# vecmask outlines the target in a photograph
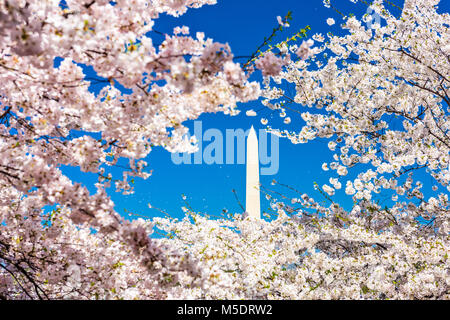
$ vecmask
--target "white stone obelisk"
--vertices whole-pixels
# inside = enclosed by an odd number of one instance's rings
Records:
[[[246,211],[248,215],[260,219],[260,196],[259,173],[259,160],[258,145],[258,141],[255,130],[252,125],[247,140],[246,170]]]

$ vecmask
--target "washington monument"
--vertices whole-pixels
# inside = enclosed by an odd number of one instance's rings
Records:
[[[248,215],[260,219],[260,196],[259,173],[259,160],[258,145],[258,141],[255,130],[252,125],[247,140],[246,170],[246,211]]]

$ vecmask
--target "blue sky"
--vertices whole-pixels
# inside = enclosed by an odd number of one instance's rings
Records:
[[[245,164],[225,165],[200,165],[172,164],[170,153],[161,148],[155,148],[146,159],[154,174],[146,180],[136,180],[134,194],[126,196],[114,192],[112,187],[110,194],[116,205],[118,212],[122,213],[126,210],[150,217],[161,215],[157,210],[148,208],[148,203],[165,210],[175,217],[180,217],[184,215],[181,208],[184,204],[181,195],[185,194],[190,205],[196,210],[214,215],[226,208],[233,213],[241,211],[231,190],[235,189],[241,202],[245,204]],[[283,39],[307,25],[311,26],[310,36],[317,32],[324,34],[331,30],[336,33],[342,20],[336,12],[323,6],[321,0],[300,1],[296,0],[272,1],[250,0],[219,0],[218,4],[190,10],[181,18],[164,17],[156,22],[155,29],[168,33],[176,26],[185,25],[189,27],[192,34],[201,31],[218,42],[229,43],[235,56],[249,56],[277,26],[276,16],[284,16],[288,11],[292,11],[293,19],[290,27],[285,30],[277,40]],[[313,183],[328,183],[328,179],[335,176],[321,170],[322,163],[331,161],[332,154],[327,147],[327,141],[319,140],[306,144],[293,145],[287,139],[279,139],[279,172],[272,176],[261,176],[261,183],[270,189],[272,178],[289,185],[317,199],[323,199],[318,192],[314,190]],[[220,114],[207,114],[200,117],[204,131],[210,128],[217,128],[225,135],[225,129],[247,129],[253,125],[256,129],[265,127],[260,123],[261,116],[267,117],[275,128],[281,122],[278,114],[265,110],[256,117],[247,117],[244,112],[249,109],[257,110],[262,108],[261,102],[256,101],[240,105],[241,115],[231,117]],[[332,3],[342,11],[360,16],[366,12],[366,6],[362,4],[356,5],[347,0],[336,0]],[[76,169],[64,169],[74,180],[90,184],[96,179],[94,175],[82,174]],[[290,115],[293,121],[286,129],[299,129],[303,123],[298,116]],[[335,197],[351,206],[351,200],[339,191]],[[449,12],[450,0],[445,0],[441,2],[441,10]],[[337,21],[335,26],[329,27],[326,23],[327,17],[332,17]],[[261,209],[265,210],[269,203],[262,197]],[[393,2],[401,6],[403,1],[393,0]],[[187,126],[193,129],[193,122],[187,122]],[[345,178],[353,178],[356,173],[351,173]],[[158,44],[158,35],[154,35],[154,42]],[[306,109],[298,105],[300,112]],[[277,186],[276,191],[285,191]]]

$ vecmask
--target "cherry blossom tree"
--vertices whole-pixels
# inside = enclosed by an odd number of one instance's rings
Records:
[[[450,278],[448,272],[448,249],[450,244],[448,238],[426,237],[418,235],[413,225],[402,225],[402,232],[395,233],[390,230],[380,233],[367,227],[364,219],[345,215],[342,210],[339,219],[326,219],[316,211],[332,216],[336,212],[322,206],[306,196],[297,200],[297,206],[308,207],[299,215],[287,216],[284,203],[278,202],[279,218],[268,221],[234,215],[232,219],[214,219],[192,212],[181,221],[164,218],[155,219],[156,225],[168,234],[167,243],[174,244],[198,258],[200,267],[207,274],[204,286],[190,287],[186,282],[170,293],[170,298],[209,299],[394,299],[449,299]]]
[[[187,208],[188,215],[184,220],[156,219],[157,224],[168,236],[167,243],[174,243],[198,258],[210,273],[208,287],[189,289],[183,295],[196,298],[231,299],[450,299],[450,221],[448,192],[450,188],[450,129],[449,98],[450,82],[449,13],[437,13],[438,0],[410,0],[396,16],[390,12],[399,8],[375,0],[369,9],[380,16],[380,23],[366,24],[372,16],[344,16],[343,35],[317,34],[299,45],[283,43],[271,48],[257,62],[264,75],[263,104],[287,119],[287,114],[300,115],[305,124],[297,132],[269,127],[269,131],[289,139],[294,143],[306,143],[314,139],[327,139],[329,149],[335,152],[330,163],[323,163],[322,170],[333,172],[328,184],[315,186],[327,204],[320,202],[290,186],[273,181],[279,190],[266,186],[260,186],[271,204],[269,221],[242,219],[241,215],[215,220],[206,218]],[[353,201],[351,208],[337,202],[336,193],[343,188]],[[381,195],[393,198],[383,206]],[[326,22],[332,26],[336,21],[330,17]],[[334,7],[331,1],[323,1],[327,7]],[[344,180],[352,174],[357,178]]]
[[[428,221],[433,227],[428,229],[433,234],[448,235],[450,228],[448,210],[448,192],[450,188],[450,116],[449,112],[450,60],[448,24],[450,14],[435,11],[439,1],[406,1],[400,16],[396,17],[384,6],[382,1],[376,1],[370,8],[382,18],[383,26],[374,23],[371,29],[364,24],[371,17],[366,14],[360,22],[355,16],[344,17],[343,29],[350,31],[345,36],[337,36],[329,33],[327,42],[314,48],[314,58],[292,60],[278,76],[273,77],[275,84],[285,81],[295,87],[296,96],[289,96],[281,86],[272,86],[267,78],[264,103],[267,107],[278,109],[283,113],[293,105],[303,105],[317,112],[297,111],[305,123],[300,131],[271,130],[280,135],[288,138],[294,143],[303,143],[318,138],[329,139],[328,148],[335,152],[332,163],[323,163],[322,169],[336,171],[336,177],[330,178],[330,184],[324,185],[323,189],[330,197],[344,185],[346,193],[352,196],[355,203],[354,212],[366,217],[374,223],[371,211],[387,214],[376,202],[376,196],[383,190],[392,190],[396,213],[408,212],[408,220],[420,217]],[[432,180],[431,186],[423,181],[414,181],[414,172],[420,170]],[[352,167],[362,168],[355,179],[342,181]],[[421,190],[428,187],[435,195],[427,199]],[[325,40],[321,34],[312,36],[319,44]],[[291,47],[292,52],[299,49]]]
[[[113,183],[118,191],[131,194],[130,180],[134,177],[146,178],[150,175],[143,160],[155,146],[161,146],[171,152],[195,151],[194,141],[186,140],[184,121],[191,120],[206,112],[222,112],[232,115],[237,113],[236,104],[259,97],[259,84],[247,82],[247,75],[233,59],[229,46],[215,42],[201,33],[191,36],[187,27],[181,26],[165,34],[154,27],[160,15],[181,16],[188,9],[214,4],[216,0],[175,0],[165,1],[123,0],[117,1],[95,0],[1,0],[0,5],[0,199],[0,298],[97,298],[164,297],[163,287],[177,282],[178,277],[190,277],[193,283],[202,277],[194,262],[182,252],[176,252],[150,239],[151,223],[141,220],[127,221],[117,213],[105,190]],[[60,166],[73,166],[98,175],[95,194],[91,194],[84,185],[72,181],[60,171]],[[121,158],[129,162],[121,180],[113,176],[107,170]],[[103,88],[97,95],[89,90],[90,84],[104,84]],[[89,66],[96,76],[87,72]],[[75,281],[80,285],[70,287]]]

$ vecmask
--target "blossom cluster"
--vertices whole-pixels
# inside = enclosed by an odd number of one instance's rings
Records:
[[[183,25],[162,33],[155,25],[161,15],[181,16],[188,9],[214,4],[216,0],[174,0],[168,1],[124,0],[118,1],[96,0],[0,0],[0,289],[0,298],[63,298],[67,296],[82,298],[147,297],[162,297],[161,288],[183,274],[190,275],[195,283],[199,273],[191,259],[151,240],[149,222],[127,221],[117,212],[106,190],[114,183],[117,190],[126,193],[133,192],[131,184],[134,177],[146,178],[151,176],[144,159],[154,147],[160,146],[171,152],[195,151],[196,145],[184,139],[187,129],[182,122],[195,119],[203,113],[220,112],[232,115],[239,113],[235,104],[258,98],[260,89],[257,83],[247,81],[247,76],[233,57],[228,45],[215,42],[200,32],[190,36],[189,29]],[[61,166],[78,167],[99,177],[92,194],[85,185],[73,181],[62,172]],[[60,289],[74,268],[79,270],[81,288],[66,290]],[[112,176],[110,168],[128,160],[122,177]],[[58,208],[50,220],[45,217],[49,209]],[[103,88],[97,94],[90,88],[100,84]],[[49,227],[44,228],[42,222],[48,220]]]
[[[278,218],[268,221],[234,215],[232,219],[213,219],[191,212],[182,220],[155,218],[155,225],[169,235],[165,242],[178,247],[196,257],[203,272],[204,285],[193,288],[183,282],[169,294],[168,298],[211,299],[397,299],[449,299],[450,280],[448,252],[450,237],[440,238],[428,237],[416,232],[418,228],[413,224],[399,223],[381,234],[368,226],[365,218],[356,216],[350,217],[341,211],[339,216],[336,209],[325,209],[326,216],[313,214],[307,210],[300,210],[294,214],[290,214],[280,202]],[[311,206],[321,207],[309,199]]]
[[[401,13],[392,14],[389,9],[390,4],[376,1],[367,9],[379,15],[381,23],[367,27],[368,14],[359,19],[355,15],[345,16],[339,35],[328,33],[326,38],[320,34],[313,35],[313,39],[321,40],[322,44],[315,48],[315,54],[311,59],[289,62],[279,74],[265,84],[263,104],[272,109],[274,105],[284,115],[286,109],[298,111],[303,126],[289,130],[270,128],[273,133],[288,138],[294,143],[304,143],[316,139],[326,140],[333,157],[321,167],[326,171],[330,170],[335,174],[320,188],[331,198],[342,188],[355,204],[368,202],[372,206],[378,206],[381,196],[391,198],[392,203],[400,203],[410,208],[409,213],[416,219],[423,219],[432,226],[437,233],[447,236],[450,231],[450,214],[436,203],[447,204],[450,187],[450,57],[447,47],[450,40],[448,29],[449,14],[437,12],[438,0],[407,0]],[[331,5],[330,1],[324,1],[326,7]]]

